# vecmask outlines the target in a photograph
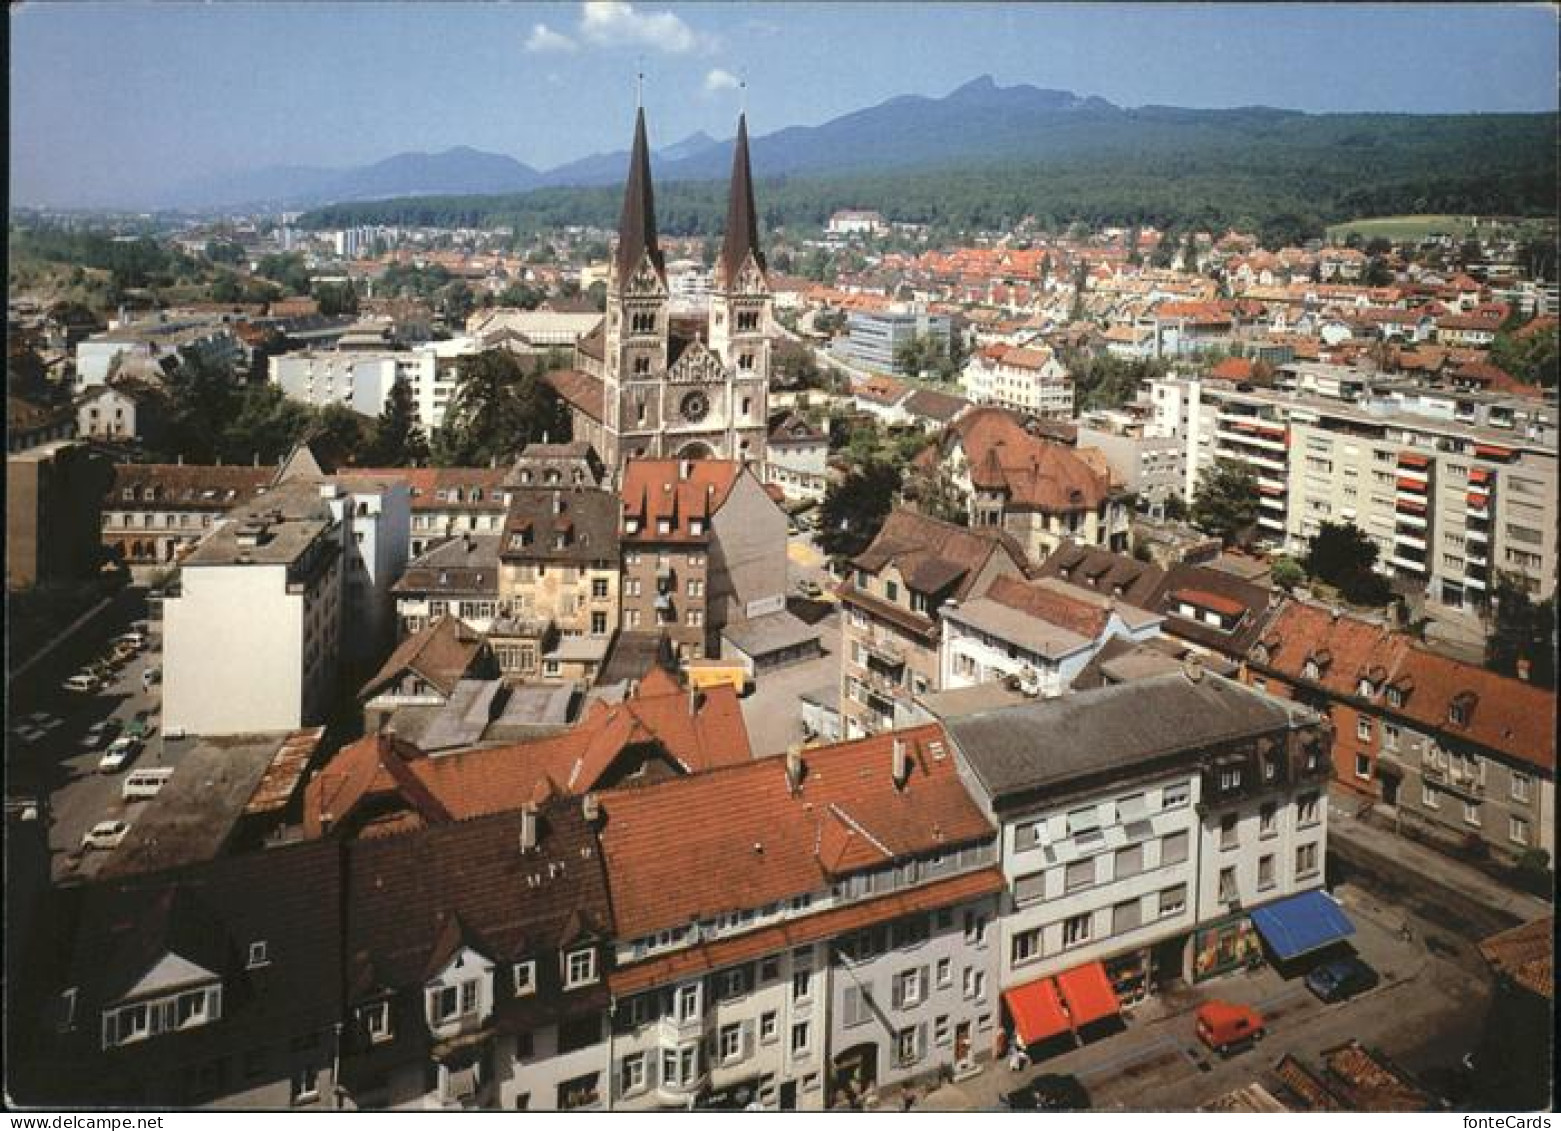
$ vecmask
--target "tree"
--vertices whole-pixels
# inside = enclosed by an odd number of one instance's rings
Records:
[[[1309,575],[1337,588],[1345,599],[1354,604],[1381,606],[1392,596],[1387,581],[1374,569],[1379,553],[1378,545],[1353,523],[1324,522],[1316,535],[1311,538],[1303,565]]]
[[[291,294],[300,296],[309,294],[310,288],[310,275],[303,256],[297,252],[274,255],[267,255],[260,260],[255,272],[263,277],[279,283]]]
[[[818,544],[829,556],[850,558],[862,552],[874,539],[893,506],[895,495],[901,484],[901,468],[894,464],[876,460],[860,464],[841,481],[830,486],[821,505]]]
[[[446,410],[443,424],[432,439],[435,461],[445,466],[473,466],[511,458],[526,444],[546,436],[557,442],[570,437],[570,420],[554,388],[541,378],[541,366],[525,367],[511,351],[498,349],[458,358],[456,387]]]
[[[1556,615],[1554,597],[1541,602],[1533,602],[1521,578],[1509,573],[1499,571],[1492,593],[1492,623],[1486,646],[1486,666],[1504,675],[1517,676],[1520,662],[1527,661],[1530,680],[1539,686],[1554,687],[1556,682]]]
[[[314,296],[319,305],[320,313],[328,317],[343,315],[355,315],[359,313],[359,300],[354,286],[350,280],[344,283],[321,283],[314,290]]]
[[[297,442],[310,436],[317,424],[317,413],[306,404],[290,399],[276,384],[246,385],[234,395],[232,415],[224,420],[220,432],[219,446],[222,457],[229,462],[246,463],[255,460],[267,464],[274,463],[290,451]]]
[[[1259,494],[1256,474],[1251,468],[1230,459],[1219,459],[1200,471],[1190,514],[1193,524],[1212,536],[1218,536],[1224,545],[1246,544],[1259,515]]]
[[[365,462],[375,467],[401,467],[427,460],[430,455],[426,436],[415,418],[414,397],[407,381],[397,380],[392,387],[384,410],[376,422],[365,452]]]
[[[915,469],[904,480],[904,496],[921,512],[935,518],[961,526],[968,525],[969,513],[965,497],[946,468],[940,465],[931,471]]]
[[[1379,256],[1374,256],[1369,260],[1362,277],[1362,282],[1368,287],[1383,287],[1391,285],[1395,278],[1394,272],[1385,259]]]
[[[1303,566],[1293,558],[1286,556],[1278,556],[1273,561],[1271,567],[1271,578],[1274,585],[1283,590],[1289,592],[1306,580],[1306,572]]]

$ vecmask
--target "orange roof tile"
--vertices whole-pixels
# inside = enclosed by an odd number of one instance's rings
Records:
[[[708,540],[710,519],[722,506],[743,469],[742,464],[727,460],[632,460],[626,465],[620,493],[625,519],[637,520],[638,529],[630,532],[626,525],[620,539],[625,543],[646,542],[703,542]],[[691,533],[690,521],[694,517],[702,520],[705,529],[698,535]],[[670,525],[667,534],[660,531],[661,519],[667,519]]]

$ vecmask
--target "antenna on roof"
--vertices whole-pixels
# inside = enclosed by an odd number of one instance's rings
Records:
[[[637,109],[643,109],[643,94],[644,72],[643,70],[644,58],[643,54],[638,57],[638,67],[636,81],[636,105]]]
[[[740,112],[745,116],[747,108],[747,91],[746,74],[744,70],[740,76],[739,82],[740,100]]]

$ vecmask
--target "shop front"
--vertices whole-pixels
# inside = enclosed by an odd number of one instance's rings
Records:
[[[1198,983],[1236,970],[1260,965],[1263,961],[1262,945],[1259,934],[1245,913],[1194,930],[1191,937],[1189,982]]]

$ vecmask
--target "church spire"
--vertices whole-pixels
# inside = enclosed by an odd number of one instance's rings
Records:
[[[724,239],[718,263],[720,280],[729,286],[734,283],[748,252],[752,253],[762,271],[765,264],[759,241],[758,226],[751,174],[746,116],[740,115],[735,145]]]
[[[657,240],[654,203],[644,111],[642,106],[637,112],[634,138],[619,228],[619,241],[616,258],[617,274],[620,281],[626,280],[637,269],[642,257],[648,253],[658,273],[664,272],[663,259]]]

